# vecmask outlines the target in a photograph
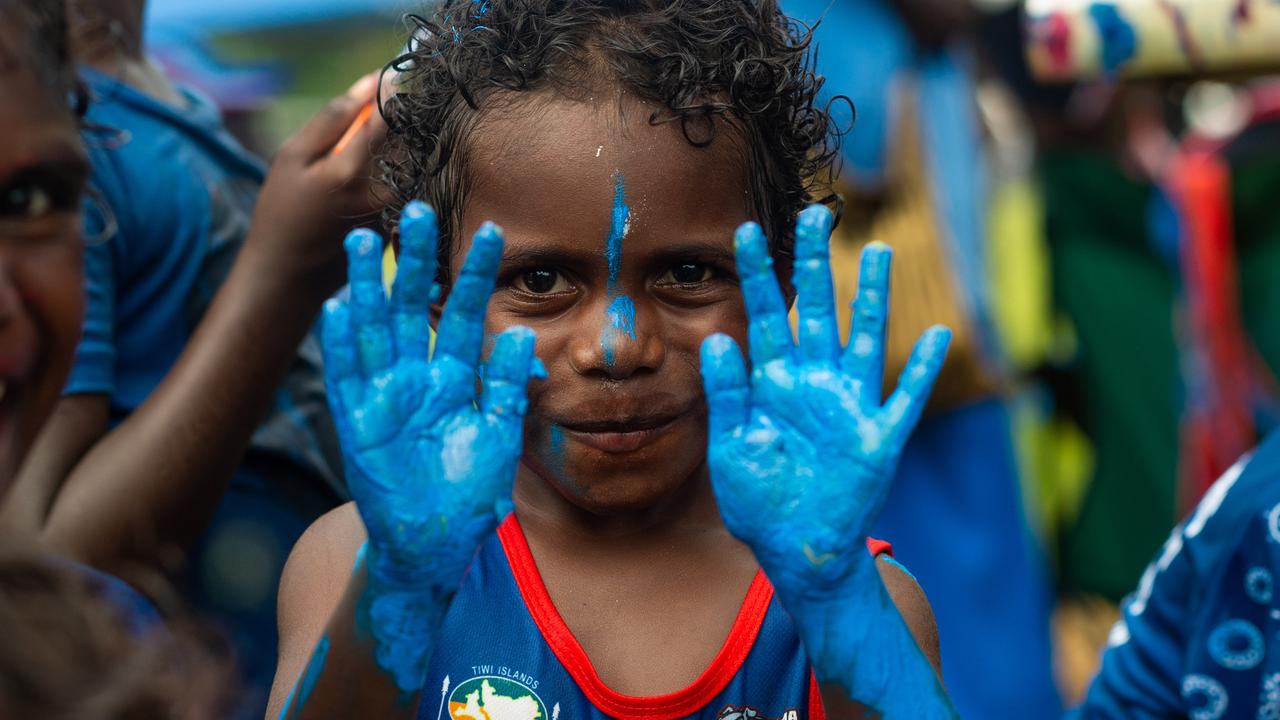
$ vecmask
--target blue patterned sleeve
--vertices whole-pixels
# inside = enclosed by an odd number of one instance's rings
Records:
[[[1267,642],[1276,642],[1280,619],[1272,588],[1274,574],[1280,571],[1280,442],[1267,442],[1252,459],[1246,458],[1230,470],[1212,487],[1187,521],[1176,528],[1142,578],[1136,591],[1122,605],[1123,616],[1113,629],[1099,672],[1078,715],[1083,718],[1189,718],[1193,720],[1219,720],[1223,718],[1280,718],[1280,653],[1267,653]]]
[[[88,240],[84,255],[85,313],[81,340],[77,348],[74,364],[64,394],[110,394],[114,391],[116,353],[115,334],[116,284],[116,254],[118,246],[118,233],[109,233],[109,228],[115,224],[103,219],[101,210],[85,209],[85,235]]]

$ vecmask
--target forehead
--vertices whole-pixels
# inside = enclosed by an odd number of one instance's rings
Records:
[[[509,244],[548,243],[595,246],[607,235],[619,200],[627,205],[628,241],[634,251],[668,241],[721,239],[730,244],[733,227],[752,217],[745,158],[738,133],[723,120],[715,120],[714,140],[705,147],[694,146],[685,136],[679,122],[650,123],[655,106],[623,94],[572,100],[540,95],[488,110],[470,139],[467,160],[470,184],[458,246],[468,247],[470,234],[488,219],[504,227]],[[454,253],[454,265],[460,263],[461,253]],[[705,136],[707,125],[694,128]]]
[[[82,157],[83,152],[74,115],[66,103],[60,103],[54,92],[44,86],[27,65],[0,63],[0,176],[6,175],[13,167],[50,160],[76,160]],[[12,52],[10,44],[0,42],[0,53],[7,54]]]

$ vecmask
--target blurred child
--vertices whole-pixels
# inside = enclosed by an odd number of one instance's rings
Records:
[[[79,136],[78,113],[83,104],[68,54],[65,17],[60,5],[30,0],[6,0],[0,4],[0,158],[0,489],[2,493],[55,402],[71,365],[82,314],[80,196],[90,168]],[[216,652],[184,632],[162,630],[150,605],[120,581],[36,550],[31,539],[6,538],[0,539],[0,695],[0,717],[90,719],[129,718],[213,718],[227,705],[231,683]]]
[[[339,156],[329,151],[376,89],[374,77],[366,78],[282,149],[265,186],[266,167],[230,137],[215,106],[197,92],[174,86],[142,51],[144,0],[70,3],[74,51],[89,95],[86,142],[93,171],[86,220],[84,331],[63,397],[21,471],[7,515],[14,525],[36,532],[67,556],[117,573],[136,566],[182,571],[186,594],[195,606],[221,619],[239,646],[259,712],[274,668],[275,591],[288,549],[312,520],[347,498],[323,391],[318,345],[308,333],[323,301],[341,283],[341,237],[348,229],[377,215],[369,190],[370,152],[378,139],[381,123],[368,124]]]
[[[769,0],[509,2],[452,0],[418,21],[420,44],[398,62],[400,89],[389,103],[391,180],[400,199],[429,198],[438,210],[413,201],[401,208],[400,265],[390,301],[382,290],[379,237],[362,231],[348,237],[350,297],[327,305],[324,332],[327,380],[355,504],[328,514],[309,529],[291,555],[280,592],[281,656],[272,708],[289,717],[684,718],[956,717],[936,674],[937,646],[931,613],[920,589],[877,545],[864,547],[904,442],[923,409],[950,338],[942,327],[927,331],[891,397],[880,398],[890,253],[882,245],[867,249],[849,348],[839,346],[827,249],[833,214],[807,203],[824,196],[834,141],[805,34]],[[801,315],[798,346],[786,321],[793,292]],[[428,360],[429,324],[440,331]],[[751,372],[738,348],[750,341]]]

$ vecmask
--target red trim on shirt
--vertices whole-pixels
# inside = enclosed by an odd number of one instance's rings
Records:
[[[648,720],[674,720],[692,715],[703,708],[720,694],[742,667],[756,639],[773,596],[773,589],[761,570],[754,578],[728,636],[713,661],[692,684],[679,691],[658,696],[640,697],[623,695],[606,686],[598,675],[585,652],[557,611],[545,587],[518,521],[513,514],[498,527],[498,534],[525,605],[548,645],[590,702],[609,716],[623,719],[644,717]]]
[[[870,537],[867,537],[866,544],[868,551],[873,557],[877,557],[883,554],[893,558],[893,552],[891,543]]]
[[[815,675],[811,672],[809,687],[809,720],[826,720],[825,708],[822,701],[821,691]]]

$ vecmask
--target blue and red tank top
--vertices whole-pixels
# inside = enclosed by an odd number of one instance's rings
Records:
[[[512,514],[481,549],[447,615],[422,693],[419,720],[566,720],[618,718],[725,720],[825,720],[817,686],[798,635],[762,571],[752,581],[730,632],[711,664],[689,686],[669,694],[645,697],[625,696],[606,686],[554,606],[539,573],[519,523]],[[892,553],[887,543],[868,541],[872,554]]]

